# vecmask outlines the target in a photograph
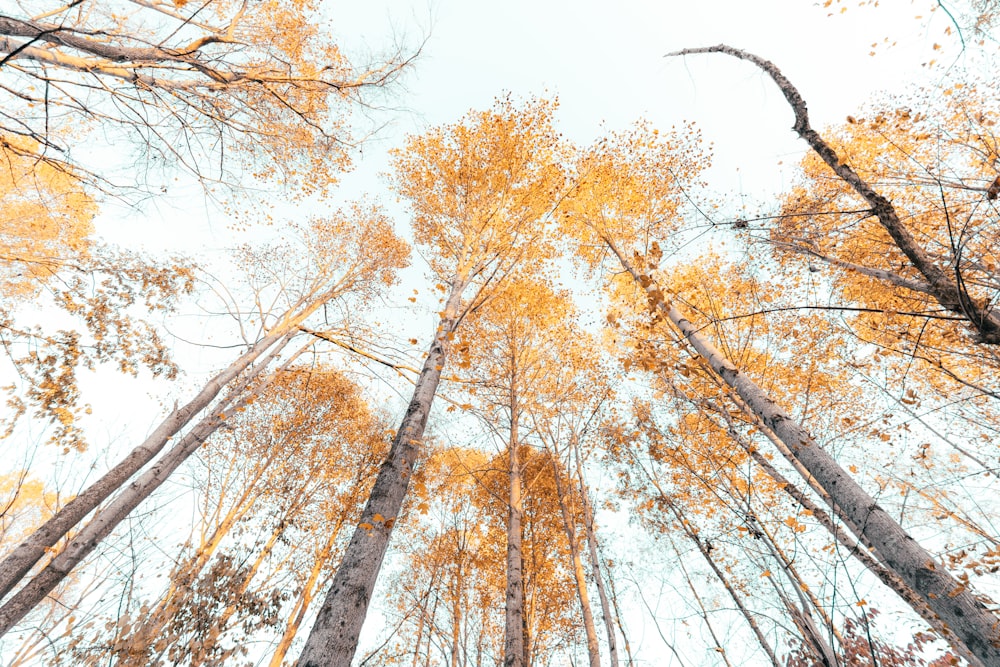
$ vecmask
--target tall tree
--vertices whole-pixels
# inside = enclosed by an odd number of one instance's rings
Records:
[[[344,542],[344,529],[361,510],[352,500],[366,491],[385,448],[384,425],[369,409],[356,386],[332,368],[299,365],[283,370],[260,398],[228,419],[228,429],[214,433],[201,457],[204,468],[199,467],[201,517],[193,539],[183,546],[159,599],[138,600],[111,625],[111,637],[92,639],[81,637],[70,650],[79,664],[100,664],[110,659],[136,664],[211,664],[238,659],[248,641],[279,635],[272,662],[280,665],[308,606],[320,573],[329,573],[332,556]]]
[[[552,371],[561,364],[572,367],[572,356],[582,357],[578,351],[585,336],[574,327],[575,313],[567,292],[554,290],[539,277],[532,276],[509,283],[470,317],[459,338],[461,376],[471,383],[472,400],[481,406],[478,413],[506,450],[508,484],[506,625],[504,665],[526,665],[523,559],[522,550],[523,497],[525,489],[520,451],[527,442],[529,433],[539,429],[530,417],[541,418],[540,412],[553,413],[572,399],[567,374]],[[562,502],[574,492],[563,480],[565,473],[552,451],[553,477],[562,510],[579,595],[591,665],[599,664],[599,649],[580,559],[576,528],[578,519]],[[533,441],[542,434],[535,432]]]
[[[546,255],[544,224],[563,187],[560,140],[551,123],[555,104],[533,99],[520,108],[508,98],[497,102],[491,110],[471,113],[454,125],[435,128],[420,137],[411,138],[395,157],[395,187],[412,205],[415,241],[425,250],[431,268],[445,296],[440,318],[408,407],[352,539],[301,656],[301,667],[348,663],[353,659],[358,639],[393,526],[398,517],[421,446],[424,429],[455,333],[465,314],[488,298],[492,290],[512,273]]]
[[[86,151],[76,149],[80,131],[95,129],[133,142],[143,163],[151,168],[163,162],[179,165],[205,182],[246,183],[247,179],[276,180],[297,195],[325,188],[343,170],[351,143],[347,114],[367,89],[382,87],[395,79],[409,59],[397,52],[368,64],[353,64],[331,38],[318,2],[293,0],[248,4],[233,0],[164,3],[130,0],[101,8],[77,1],[49,9],[19,2],[0,13],[0,64],[5,82],[0,91],[0,146],[56,166],[86,162]],[[89,181],[111,185],[108,174],[92,174]]]
[[[395,280],[395,269],[406,263],[408,247],[395,236],[386,219],[374,210],[361,207],[335,218],[316,220],[301,230],[304,247],[302,272],[297,283],[282,286],[288,309],[282,313],[258,313],[261,334],[235,362],[210,380],[190,402],[172,412],[145,441],[36,530],[0,563],[0,580],[5,594],[10,592],[51,547],[115,491],[124,488],[112,505],[88,522],[88,531],[82,532],[35,577],[29,587],[24,587],[0,611],[4,632],[27,612],[113,529],[140,502],[159,486],[213,431],[225,423],[226,415],[246,399],[242,394],[255,380],[308,318],[333,300],[340,299],[362,306]],[[199,415],[203,418],[181,438],[133,486],[123,488],[133,475],[156,457],[168,441]],[[254,271],[261,270],[260,256],[252,253],[247,257]],[[361,253],[360,248],[379,247],[380,253]]]
[[[904,530],[794,418],[782,409],[758,384],[729,360],[681,311],[650,275],[662,251],[649,238],[666,238],[676,217],[690,173],[697,168],[697,156],[691,152],[690,143],[670,146],[678,137],[659,138],[656,134],[637,132],[616,136],[582,155],[578,168],[581,181],[577,202],[567,212],[567,220],[575,222],[588,260],[595,264],[604,257],[592,250],[595,241],[614,258],[646,295],[650,309],[670,322],[725,385],[731,388],[780,440],[825,493],[832,508],[841,512],[856,535],[872,544],[887,565],[915,590],[954,632],[986,664],[1000,660],[1000,639],[996,617]]]

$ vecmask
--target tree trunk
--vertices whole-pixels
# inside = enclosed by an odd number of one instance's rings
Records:
[[[684,562],[684,555],[678,547],[671,532],[667,532],[666,536],[672,547],[677,557],[677,564],[687,584],[698,609],[698,614],[702,619],[714,644],[714,651],[720,655],[722,660],[727,667],[733,667],[725,647],[720,640],[709,617],[708,611]],[[661,498],[666,498],[661,492]]]
[[[134,509],[154,491],[218,428],[225,423],[223,410],[237,410],[267,385],[262,383],[246,394],[237,402],[232,402],[242,391],[251,378],[258,373],[259,369],[249,377],[245,377],[211,414],[203,419],[148,470],[137,478],[70,540],[65,549],[58,554],[35,576],[0,608],[0,635],[4,634],[27,614],[87,556]],[[260,365],[265,368],[291,338],[292,334],[286,334]],[[281,367],[285,368],[306,348],[302,348]]]
[[[461,297],[467,282],[457,278],[453,284],[442,316],[407,410],[398,430],[387,458],[380,470],[359,523],[349,544],[300,657],[299,667],[349,666],[353,658],[374,586],[384,557],[391,531],[401,509],[416,460],[421,451],[423,433],[451,342],[450,338],[460,319]]]
[[[722,380],[735,391],[757,416],[790,450],[794,456],[827,493],[832,507],[844,512],[852,529],[857,529],[859,537],[873,545],[885,564],[903,579],[908,586],[920,595],[949,628],[987,665],[1000,665],[1000,619],[985,608],[965,586],[959,582],[906,532],[812,437],[807,431],[782,409],[755,383],[722,355],[676,307],[666,300],[651,278],[640,274],[606,236],[605,241],[622,265],[645,290],[653,307],[663,312]]]
[[[595,624],[592,614],[574,521],[567,503],[566,490],[562,480],[562,475],[553,452],[550,459],[560,507],[570,551],[572,568],[582,612],[590,667],[601,667],[599,645]]]
[[[521,466],[518,455],[518,425],[516,401],[512,400],[511,409],[511,426],[508,443],[508,475],[509,479],[506,566],[504,667],[528,667],[525,663],[524,599],[522,545],[522,530],[523,512]]]
[[[622,621],[620,608],[614,582],[614,578],[609,576],[607,581],[610,592],[610,600],[614,609],[616,623],[622,636],[627,661],[626,663],[627,667],[635,667],[636,662],[631,651],[631,646]],[[595,541],[594,546],[596,550],[597,545]]]
[[[609,650],[609,667],[618,667],[619,662],[614,624],[601,568],[593,516],[589,496],[589,490],[585,482],[579,452],[575,439],[573,443],[577,477],[580,491],[584,525],[593,575],[598,592],[605,626]]]
[[[698,534],[680,512],[670,497],[665,494],[656,481],[651,479],[661,498],[667,505],[678,522],[686,536],[694,543],[703,557],[709,565],[716,577],[722,584],[746,621],[774,667],[781,667],[773,648],[764,636],[756,620],[730,583],[725,574],[718,566],[711,554],[713,547],[702,540]]]

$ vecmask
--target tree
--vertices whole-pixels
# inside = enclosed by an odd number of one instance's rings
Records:
[[[0,218],[0,343],[19,380],[3,388],[15,410],[4,422],[4,436],[9,435],[21,417],[29,413],[54,427],[49,441],[68,449],[84,450],[86,442],[76,423],[83,409],[78,383],[79,371],[106,363],[134,376],[143,367],[157,376],[175,377],[177,372],[158,328],[148,321],[151,314],[170,312],[194,287],[193,267],[172,257],[156,261],[142,255],[105,246],[91,237],[97,204],[69,168],[58,168],[9,148],[0,147],[0,200],[4,213]],[[68,316],[71,323],[56,331],[38,324],[47,320],[39,314],[47,306]]]
[[[670,150],[670,138],[661,141],[654,134],[620,135],[583,154],[579,166],[579,198],[565,214],[568,222],[574,222],[582,245],[599,241],[645,293],[651,310],[669,320],[720,380],[731,389],[779,440],[824,491],[831,507],[843,513],[845,522],[858,537],[872,544],[887,566],[904,580],[985,664],[1000,658],[1000,649],[992,644],[998,633],[996,617],[959,582],[941,566],[825,451],[814,438],[755,382],[718,350],[678,308],[674,301],[663,292],[648,272],[657,262],[662,251],[649,240],[670,230],[665,228],[680,202],[684,179],[694,164],[690,150]],[[600,262],[601,256],[588,247],[583,256],[592,263]],[[645,194],[646,201],[637,201],[637,191]],[[658,161],[649,159],[659,153],[664,156]],[[664,165],[669,165],[668,175],[663,178]],[[639,252],[644,244],[650,249],[647,253]]]
[[[797,90],[774,64],[741,50],[721,45],[698,49],[686,49],[670,55],[683,55],[703,53],[722,53],[753,63],[775,81],[795,113],[794,129],[843,183],[855,191],[869,207],[868,213],[875,217],[889,239],[918,277],[917,282],[910,282],[908,286],[929,295],[945,309],[967,320],[979,343],[1000,344],[1000,315],[994,312],[989,300],[983,301],[970,293],[962,276],[961,250],[966,229],[956,238],[946,202],[942,211],[947,224],[937,224],[938,235],[947,230],[951,249],[954,254],[951,271],[941,265],[903,220],[893,202],[869,183],[817,132],[811,127],[805,102]],[[996,151],[988,137],[981,135],[984,146],[978,149],[973,162],[984,166],[993,162]],[[908,111],[899,110],[904,123],[908,120]],[[989,198],[988,185],[982,189]],[[892,278],[884,273],[877,277]],[[971,218],[966,222],[976,224]]]
[[[471,399],[481,406],[478,412],[487,427],[505,447],[507,463],[507,574],[504,666],[529,665],[525,634],[524,582],[522,549],[523,533],[523,465],[519,453],[528,441],[528,433],[539,428],[528,417],[533,414],[538,421],[542,411],[551,413],[575,398],[557,380],[566,380],[551,369],[570,362],[584,335],[572,326],[573,309],[567,293],[554,291],[538,276],[511,281],[471,316],[459,339],[460,364],[475,394]],[[599,665],[600,658],[595,628],[586,590],[576,533],[577,516],[571,516],[564,502],[571,490],[563,487],[562,478],[565,474],[557,462],[555,451],[551,451],[553,476],[566,530],[574,574],[580,597],[591,665]]]
[[[357,386],[331,368],[298,365],[280,372],[265,394],[228,419],[228,429],[214,433],[202,453],[200,520],[194,539],[181,546],[166,589],[156,598],[137,601],[111,625],[111,637],[90,640],[80,636],[70,650],[79,664],[100,664],[111,658],[133,664],[219,664],[245,653],[245,642],[271,635],[279,637],[270,663],[280,666],[322,573],[329,573],[332,555],[343,542],[343,529],[361,510],[352,500],[367,490],[385,446],[383,423],[370,412]]]
[[[50,548],[114,492],[122,490],[111,504],[103,509],[31,581],[0,608],[0,628],[6,631],[29,611],[126,516],[155,489],[217,429],[224,424],[227,415],[250,400],[253,393],[264,389],[258,378],[310,317],[333,300],[353,301],[358,308],[377,295],[381,287],[395,281],[395,268],[406,264],[408,247],[395,236],[387,220],[374,210],[360,207],[333,218],[315,220],[302,231],[303,272],[296,283],[282,286],[289,309],[282,313],[259,312],[257,323],[262,336],[251,342],[247,351],[214,378],[187,404],[174,410],[142,444],[50,518],[0,563],[0,579],[4,593],[9,593]],[[155,458],[169,440],[200,414],[201,420],[173,444],[157,462],[126,488],[131,477]],[[252,254],[248,257],[253,271],[261,270],[260,256]],[[380,248],[378,253],[361,253],[360,248]],[[248,387],[255,387],[249,395],[244,394]]]
[[[996,165],[998,146],[991,127],[997,106],[975,81],[966,79],[939,90],[919,90],[909,95],[881,100],[840,128],[830,131],[830,147],[891,203],[914,236],[920,239],[929,256],[946,270],[969,301],[992,313],[1000,291],[996,268],[998,239],[992,221],[996,208],[989,191],[997,177]],[[857,337],[880,347],[887,356],[918,365],[921,384],[945,397],[959,391],[995,398],[997,361],[991,347],[977,343],[966,331],[977,315],[972,311],[944,315],[926,280],[893,241],[882,224],[865,210],[851,214],[859,205],[857,192],[840,178],[828,179],[829,167],[812,152],[803,161],[801,182],[785,197],[771,233],[776,259],[787,267],[801,266],[803,260],[823,267],[843,305],[863,310],[851,319]]]
[[[351,140],[345,113],[361,101],[364,90],[385,86],[395,79],[410,59],[397,52],[381,62],[355,66],[328,36],[318,2],[287,0],[249,5],[235,0],[166,3],[125,0],[100,8],[77,2],[32,14],[31,4],[19,3],[0,15],[0,64],[6,77],[0,92],[0,144],[9,152],[38,159],[58,169],[73,164],[77,175],[83,175],[84,152],[76,149],[82,131],[98,129],[136,143],[148,175],[159,163],[178,164],[206,183],[219,181],[244,185],[247,179],[275,180],[298,195],[324,189],[347,162]],[[90,174],[86,180],[112,185],[106,175]]]
[[[457,328],[470,310],[481,304],[508,275],[546,255],[544,221],[557,200],[564,181],[559,165],[561,143],[551,124],[555,104],[534,99],[519,109],[508,97],[486,112],[472,112],[457,124],[432,129],[423,136],[411,138],[395,158],[395,187],[413,208],[414,240],[427,251],[429,264],[445,297],[440,318],[408,407],[352,539],[301,656],[301,667],[350,663],[356,650],[358,638],[393,526],[399,516],[413,468],[421,452],[423,434],[433,400]]]

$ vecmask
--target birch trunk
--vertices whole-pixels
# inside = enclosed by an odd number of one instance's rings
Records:
[[[439,324],[406,412],[386,460],[382,465],[363,512],[299,659],[299,667],[350,666],[374,587],[384,557],[393,525],[401,509],[416,460],[421,451],[423,433],[451,343],[450,338],[460,320],[461,297],[467,282],[457,278],[452,286]]]
[[[150,468],[127,487],[104,509],[71,539],[65,549],[58,554],[35,576],[0,608],[0,635],[4,634],[27,614],[73,570],[134,509],[154,491],[217,429],[225,423],[223,410],[237,409],[246,403],[264,387],[263,383],[234,403],[233,400],[242,393],[250,379],[261,370],[257,369],[250,377],[243,378],[238,386],[208,416],[203,419]],[[259,366],[264,368],[278,354],[291,338],[287,333],[278,345]],[[299,356],[297,352],[283,367]]]
[[[605,237],[604,241],[637,283],[644,288],[652,304],[664,313],[721,379],[738,394],[754,413],[786,446],[828,495],[831,507],[843,512],[852,528],[858,530],[858,537],[872,545],[886,565],[920,596],[951,630],[987,665],[1000,665],[1000,620],[909,535],[812,437],[808,432],[780,407],[755,383],[735,366],[701,334],[661,292],[649,276],[641,275],[621,253],[611,240]]]
[[[715,646],[713,650],[720,656],[724,664],[728,667],[733,667],[726,650],[719,638],[709,617],[708,611],[686,566],[684,555],[678,547],[671,532],[667,532],[666,536],[672,547],[677,557],[677,564],[688,586],[692,596],[697,606],[697,611],[709,633]]]
[[[593,575],[598,592],[605,626],[609,650],[609,667],[618,667],[619,663],[614,623],[610,608],[608,596],[605,587],[601,568],[593,516],[589,496],[589,490],[585,482],[578,448],[574,440],[574,453],[578,483],[580,488],[584,525]]]
[[[570,550],[572,570],[582,611],[590,667],[600,667],[601,663],[598,639],[590,602],[575,526],[567,501],[566,490],[562,480],[562,475],[553,453],[550,460],[564,526]]]
[[[671,498],[665,494],[656,481],[650,477],[662,501],[665,502],[678,522],[687,538],[693,542],[714,573],[717,579],[721,582],[749,626],[774,667],[781,667],[773,648],[765,637],[753,615],[743,602],[723,572],[718,566],[711,554],[713,547],[702,540],[696,531],[691,526],[678,509]]]
[[[521,467],[518,454],[518,425],[516,400],[512,398],[511,407],[511,426],[508,443],[509,454],[508,461],[508,474],[509,482],[506,562],[504,667],[528,667],[525,663],[524,598],[522,546],[522,532],[523,510]]]
[[[298,313],[284,318],[270,333],[252,346],[225,369],[210,379],[198,394],[185,405],[172,411],[143,443],[136,447],[120,462],[58,511],[0,562],[0,600],[6,597],[39,560],[61,539],[114,492],[123,487],[130,478],[151,461],[175,435],[200,413],[206,409],[225,387],[247,369],[254,362],[323,305],[333,294],[328,292],[300,309]]]

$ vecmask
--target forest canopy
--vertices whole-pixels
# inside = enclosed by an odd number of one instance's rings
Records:
[[[547,2],[478,9],[445,0],[426,17],[306,0],[15,1],[0,10],[0,432],[7,455],[0,471],[0,654],[8,665],[495,665],[499,667],[682,665],[989,667],[1000,664],[1000,451],[1000,146],[995,75],[997,9],[992,2],[824,3],[754,9],[730,0],[683,8],[650,3],[567,14]]]

